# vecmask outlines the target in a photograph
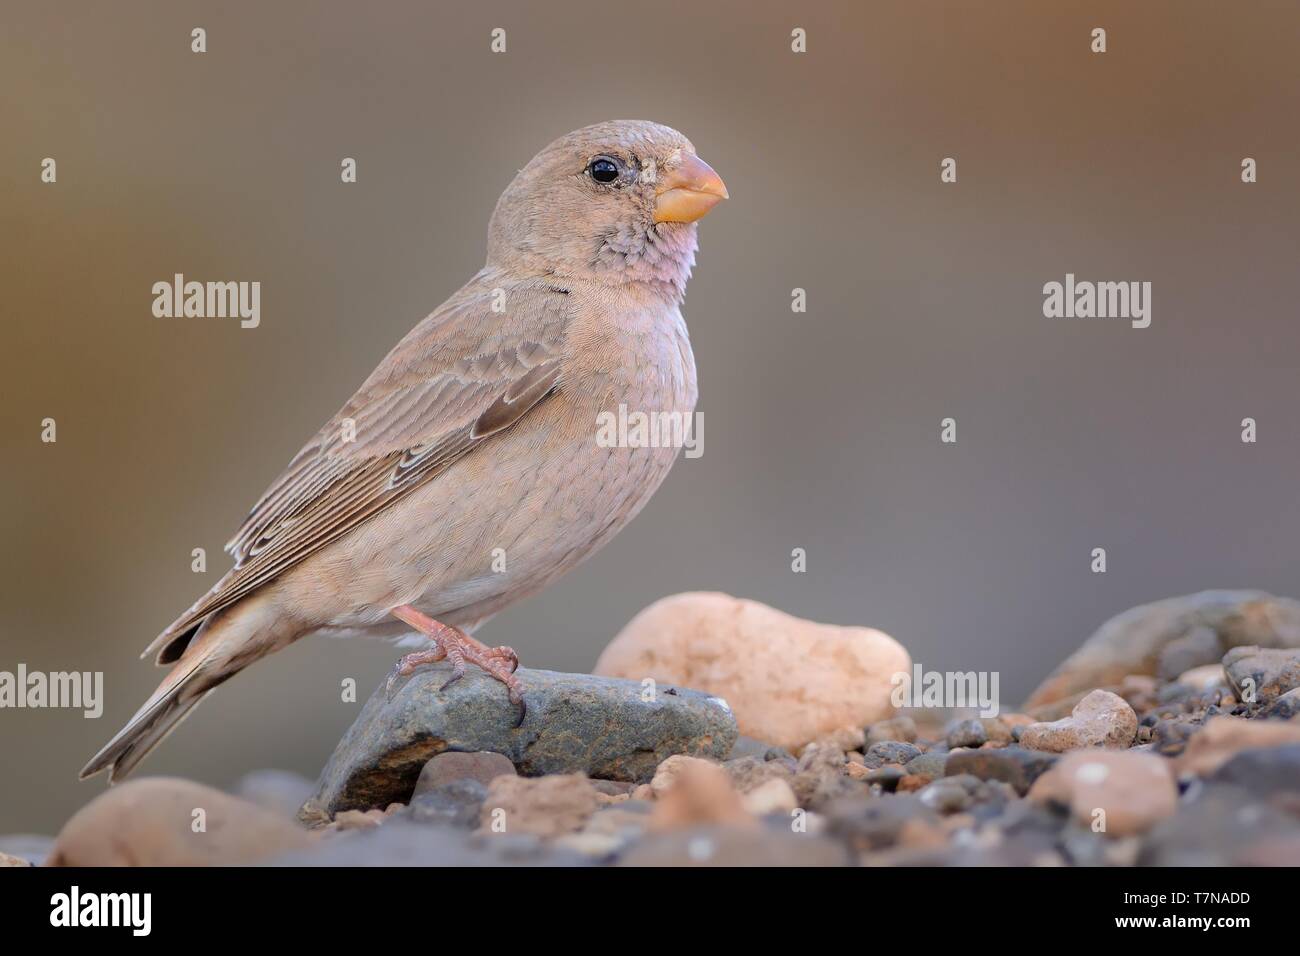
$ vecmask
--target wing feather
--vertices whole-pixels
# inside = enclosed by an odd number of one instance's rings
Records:
[[[447,466],[516,422],[560,385],[568,310],[566,296],[544,285],[512,289],[507,314],[492,312],[493,291],[488,282],[477,279],[413,329],[389,354],[346,405],[302,448],[259,500],[225,548],[236,558],[234,568],[151,644],[145,655],[192,630],[203,618],[226,608],[438,475]]]

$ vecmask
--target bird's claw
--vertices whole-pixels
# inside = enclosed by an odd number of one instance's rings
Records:
[[[465,676],[467,663],[472,663],[507,687],[509,701],[520,709],[514,725],[517,729],[526,719],[527,711],[519,681],[515,674],[521,664],[517,652],[509,646],[488,647],[458,629],[442,624],[410,606],[403,605],[392,612],[395,617],[424,634],[433,642],[433,647],[407,655],[398,662],[386,685],[386,697],[391,700],[396,682],[420,666],[446,659],[452,664],[452,674],[440,687],[440,692],[446,690]]]
[[[402,663],[400,660],[390,672],[387,678],[385,688],[385,696],[386,702],[391,702],[395,695],[395,688],[400,685],[404,685],[404,679],[407,675],[402,671]]]
[[[463,663],[459,663],[454,666],[452,675],[439,688],[440,692],[445,691],[451,686],[462,679],[465,675],[466,671]]]

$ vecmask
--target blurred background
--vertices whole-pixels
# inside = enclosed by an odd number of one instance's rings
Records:
[[[219,548],[301,443],[340,406],[390,347],[482,264],[487,217],[514,172],[556,135],[605,118],[649,118],[680,128],[724,177],[733,197],[701,225],[701,253],[685,306],[699,368],[705,454],[680,463],[641,517],[583,568],[487,624],[478,636],[518,648],[529,666],[588,671],[605,643],[644,605],[678,590],[723,589],[818,621],[876,626],[896,636],[926,668],[1000,670],[1004,702],[1015,703],[1104,619],[1134,604],[1208,587],[1256,587],[1294,596],[1298,501],[1296,274],[1300,224],[1300,8],[1292,2],[852,2],[464,3],[4,2],[0,6],[0,254],[5,292],[0,301],[0,669],[104,671],[106,707],[99,721],[68,710],[0,710],[0,832],[52,832],[105,784],[75,780],[78,769],[136,709],[162,676],[136,655],[229,566]],[[314,638],[269,659],[225,686],[146,764],[149,774],[179,774],[223,787],[261,766],[316,774],[361,705],[340,702],[340,680],[354,676],[363,702],[399,653],[388,644]],[[1153,283],[1153,324],[1043,318],[1041,287],[1065,276]],[[178,272],[191,279],[261,281],[261,327],[244,331],[234,319],[155,319],[151,285]],[[940,419],[957,419],[957,444],[939,443]],[[341,158],[357,158],[358,183],[340,183]],[[1091,548],[1107,548],[1108,573],[1090,573]],[[1108,53],[1090,53],[1090,30],[1107,29]],[[1245,156],[1259,161],[1259,183],[1239,181]],[[1240,442],[1242,418],[1258,420],[1258,444]],[[942,158],[958,160],[958,183],[940,183]],[[40,182],[42,158],[57,159],[58,184]],[[208,53],[189,51],[193,27],[207,29]],[[808,313],[790,312],[793,287],[807,289]],[[43,418],[57,419],[57,444],[39,441]],[[807,54],[790,52],[792,28],[807,30]],[[507,30],[507,53],[488,51],[494,27]],[[207,574],[190,571],[193,548],[208,550]],[[790,571],[795,547],[807,549],[807,573]]]

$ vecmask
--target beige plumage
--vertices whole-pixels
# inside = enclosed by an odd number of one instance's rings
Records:
[[[419,628],[435,641],[434,650],[403,659],[402,670],[445,656],[480,664],[517,694],[512,650],[487,649],[464,633],[574,566],[624,526],[642,507],[670,469],[678,449],[601,447],[596,440],[597,415],[620,408],[690,414],[696,399],[695,363],[679,306],[694,262],[697,220],[727,194],[721,181],[680,133],[652,122],[616,121],[584,128],[559,139],[533,158],[504,192],[491,219],[485,268],[400,341],[343,408],[303,448],[258,502],[227,546],[236,564],[213,588],[161,634],[145,652],[174,667],[134,718],[82,770],[83,777],[110,767],[110,780],[123,778],[211,689],[257,659],[317,631],[394,636]],[[504,549],[505,571],[493,568],[494,549]]]

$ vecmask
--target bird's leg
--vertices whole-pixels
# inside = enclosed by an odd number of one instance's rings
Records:
[[[466,662],[474,664],[507,686],[509,700],[521,709],[516,726],[522,723],[526,710],[520,682],[514,673],[520,663],[516,652],[510,647],[488,647],[457,628],[439,622],[408,605],[402,605],[390,611],[392,615],[428,637],[434,643],[433,647],[406,655],[398,661],[386,684],[386,694],[390,698],[396,681],[411,674],[419,667],[447,659],[452,663],[453,671],[451,677],[442,685],[444,689],[464,676]]]

